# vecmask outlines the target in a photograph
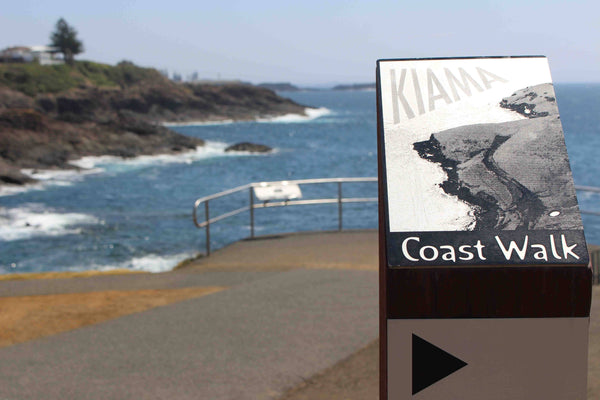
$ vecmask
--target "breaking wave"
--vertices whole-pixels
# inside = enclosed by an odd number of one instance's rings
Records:
[[[117,165],[121,166],[142,167],[150,165],[180,163],[190,164],[199,160],[228,155],[224,151],[228,144],[221,142],[207,141],[204,146],[199,146],[194,150],[173,154],[145,155],[129,158],[124,158],[113,156],[90,156],[69,162],[73,165],[86,170],[98,169],[101,171],[106,171],[111,166]]]
[[[324,107],[320,108],[305,108],[305,114],[296,114],[292,113],[273,117],[259,117],[254,120],[246,121],[225,120],[205,121],[173,122],[167,122],[163,123],[163,126],[172,127],[197,126],[226,125],[241,122],[277,123],[292,123],[307,122],[331,114],[331,110]]]
[[[19,240],[42,236],[58,236],[81,233],[81,225],[93,225],[101,222],[93,216],[79,213],[62,213],[35,203],[30,203],[20,207],[8,209],[0,208],[0,240],[5,241]]]
[[[242,152],[238,151],[224,152],[230,144],[214,141],[206,141],[204,146],[198,146],[195,150],[173,154],[145,155],[129,158],[123,158],[115,156],[89,156],[68,162],[78,169],[60,170],[45,170],[23,169],[23,173],[37,180],[35,183],[21,186],[14,186],[8,185],[0,186],[0,197],[14,195],[32,190],[43,190],[52,186],[70,186],[82,180],[88,175],[99,174],[107,172],[121,172],[153,165],[162,165],[178,163],[191,164],[196,161],[219,157],[226,157],[244,155],[256,155],[260,153]]]
[[[189,252],[170,255],[164,255],[150,254],[139,257],[135,257],[129,260],[110,265],[105,265],[101,266],[95,265],[91,267],[93,269],[103,271],[108,271],[118,269],[125,269],[155,273],[170,271],[179,263],[194,256],[196,254]],[[90,269],[87,265],[84,269]]]
[[[322,117],[331,113],[329,109],[323,107],[321,108],[306,108],[305,111],[306,115],[294,114],[288,114],[280,116],[268,118],[261,118],[257,119],[257,122],[278,123],[295,123],[311,121],[318,118]]]

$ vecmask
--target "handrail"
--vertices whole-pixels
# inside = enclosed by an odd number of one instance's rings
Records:
[[[596,285],[600,285],[600,250],[596,249],[597,250],[590,250],[590,262],[592,269],[592,283]],[[580,186],[576,185],[575,189],[579,191],[594,193],[600,194],[600,187],[584,186]],[[600,212],[595,211],[583,210],[580,209],[580,213],[585,215],[600,216]]]
[[[600,189],[599,187],[585,186],[580,185],[576,185],[575,188],[577,190],[586,191],[591,192],[600,193]]]
[[[252,187],[252,183],[240,186],[224,191],[197,199],[195,202],[193,210],[193,220],[196,227],[200,228],[204,226],[203,224],[199,224],[197,218],[197,209],[202,203],[207,202],[211,200],[226,196]]]
[[[343,218],[342,205],[348,203],[371,202],[378,202],[378,197],[355,197],[343,198],[342,184],[347,183],[377,182],[377,177],[348,177],[346,178],[326,178],[291,180],[274,181],[266,182],[255,182],[233,188],[211,195],[200,198],[195,201],[193,209],[193,220],[195,227],[206,229],[206,255],[210,255],[210,225],[218,221],[228,218],[246,211],[250,211],[250,237],[254,237],[254,209],[277,207],[303,205],[326,204],[338,204],[338,230],[343,230]],[[337,197],[333,198],[305,199],[296,199],[258,202],[255,199],[254,188],[263,186],[284,185],[307,185],[309,184],[338,184]],[[246,190],[249,190],[249,200],[247,205],[214,217],[210,218],[210,201],[241,192]],[[204,221],[198,222],[198,209],[204,204]]]
[[[595,193],[599,193],[600,195],[600,188],[596,187],[588,186],[583,186],[577,185],[576,184],[575,189],[581,191]],[[581,210],[580,208],[580,213],[583,214],[589,215],[600,216],[600,212],[596,211]]]

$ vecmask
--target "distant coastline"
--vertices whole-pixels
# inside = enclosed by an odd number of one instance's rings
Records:
[[[266,82],[258,84],[258,86],[269,89],[274,91],[283,92],[313,91],[322,91],[326,90],[341,91],[375,91],[376,85],[374,82],[370,83],[363,83],[341,84],[335,85],[328,87],[301,87],[288,82],[273,82],[275,83]]]
[[[370,90],[375,91],[376,89],[376,85],[373,81],[373,83],[365,83],[347,84],[337,85],[332,88],[332,90],[349,91],[354,91],[359,90],[357,91]]]
[[[70,161],[89,156],[115,156],[127,158],[143,155],[173,154],[192,150],[204,145],[203,140],[182,135],[168,129],[168,124],[178,124],[221,121],[246,121],[274,118],[293,114],[308,118],[310,108],[279,96],[271,90],[240,82],[174,83],[153,69],[139,67],[126,61],[113,66],[80,60],[72,67],[66,65],[42,66],[35,64],[0,64],[0,180],[0,184],[19,185],[36,182],[34,178],[22,170],[55,169],[75,169]]]

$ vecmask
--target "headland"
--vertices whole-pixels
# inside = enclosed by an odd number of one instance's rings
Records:
[[[204,144],[204,140],[179,134],[164,126],[165,122],[178,123],[205,121],[246,121],[292,114],[305,115],[307,107],[277,95],[272,90],[237,81],[182,83],[173,82],[154,69],[139,67],[129,62],[122,62],[114,66],[79,60],[73,66],[63,65],[43,66],[35,64],[0,64],[0,184],[24,185],[35,180],[23,173],[21,169],[69,169],[76,168],[68,162],[82,157],[108,155],[127,158],[142,155],[171,154],[194,149]]]

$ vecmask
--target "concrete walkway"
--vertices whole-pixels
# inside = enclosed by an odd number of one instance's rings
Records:
[[[212,253],[210,257],[197,260],[186,268],[192,270],[215,269],[246,269],[254,270],[300,268],[323,269],[337,268],[350,269],[378,270],[378,233],[373,230],[362,230],[360,231],[328,232],[304,232],[280,235],[265,236],[239,241]]]
[[[224,291],[154,309],[0,349],[0,399],[276,399],[285,391],[350,355],[376,338],[378,330],[377,233],[372,231],[336,233],[298,234],[270,239],[239,242],[177,271],[163,274],[143,274],[66,279],[0,282],[0,296],[12,296],[109,290],[155,289],[200,286],[227,286]]]
[[[171,289],[190,287],[227,287],[219,292],[0,349],[0,400],[57,399],[278,399],[342,399],[360,400],[377,397],[377,347],[371,343],[378,337],[378,263],[377,234],[374,230],[337,233],[303,233],[240,241],[170,273],[97,276],[67,279],[0,281],[0,296],[19,296],[116,290]],[[590,332],[590,399],[597,398],[600,385],[595,377],[600,369],[600,309],[595,301]],[[345,390],[360,384],[360,390]]]

